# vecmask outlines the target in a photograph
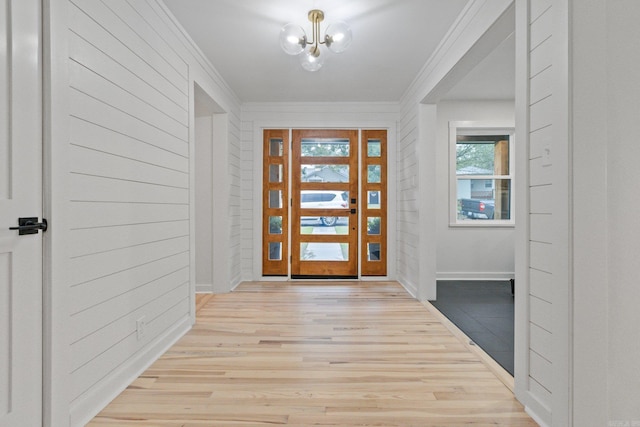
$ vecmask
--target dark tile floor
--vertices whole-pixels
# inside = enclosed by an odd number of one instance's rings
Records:
[[[509,281],[437,281],[437,299],[430,302],[480,347],[512,375],[514,370],[514,302]]]

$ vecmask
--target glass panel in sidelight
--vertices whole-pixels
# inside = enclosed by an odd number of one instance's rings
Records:
[[[282,200],[282,190],[269,190],[269,208],[278,209],[283,207]]]
[[[367,251],[368,261],[380,261],[381,251],[381,244],[379,243],[368,243],[367,247]]]
[[[371,165],[367,166],[367,182],[370,183],[380,183],[381,181],[381,166],[379,165]]]
[[[282,234],[282,216],[269,216],[269,234]]]
[[[381,157],[381,141],[378,139],[369,139],[367,143],[367,157]]]
[[[380,235],[381,233],[381,217],[368,217],[367,220],[367,234],[370,235]]]
[[[271,139],[269,143],[269,155],[273,157],[282,157],[283,155],[283,140],[281,139]]]
[[[269,250],[268,259],[272,261],[278,261],[282,260],[282,246],[281,242],[269,242]]]
[[[369,209],[380,209],[381,205],[381,192],[379,191],[368,191],[367,194],[367,201],[368,205],[367,205]]]
[[[283,165],[276,164],[272,164],[270,165],[269,166],[269,182],[272,183],[278,183],[282,182],[283,176]]]

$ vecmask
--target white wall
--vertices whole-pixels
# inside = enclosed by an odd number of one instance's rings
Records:
[[[640,423],[640,340],[640,289],[638,285],[637,256],[640,252],[640,229],[635,212],[640,208],[640,200],[635,196],[640,185],[640,172],[637,166],[640,150],[632,137],[640,132],[637,115],[640,110],[640,87],[637,76],[640,70],[640,31],[635,23],[640,19],[640,3],[631,0],[612,2],[601,0],[592,0],[573,4],[571,41],[572,55],[573,187],[573,294],[574,298],[573,365],[573,425],[630,425]],[[600,210],[590,209],[596,202],[604,208]]]
[[[436,211],[432,208],[437,195],[435,183],[441,176],[436,174],[438,135],[436,104],[463,77],[513,32],[513,9],[509,0],[491,2],[473,1],[469,2],[438,47],[404,95],[401,101],[397,151],[398,189],[398,242],[398,280],[413,294],[421,299],[436,299]],[[448,204],[448,193],[445,199]]]
[[[467,227],[450,227],[449,160],[450,153],[449,121],[479,121],[505,124],[513,128],[515,124],[515,109],[513,101],[440,102],[437,106],[437,141],[435,166],[436,170],[436,195],[433,207],[436,211],[437,254],[436,271],[437,279],[506,279],[514,276],[514,251],[515,237],[513,228]],[[518,151],[518,139],[516,134],[514,149]]]
[[[263,128],[277,128],[292,129],[299,128],[388,129],[388,142],[389,146],[388,163],[389,180],[388,185],[389,200],[388,221],[390,225],[389,232],[388,250],[390,255],[388,262],[388,278],[395,278],[396,260],[393,256],[396,252],[394,237],[396,187],[394,177],[396,172],[395,165],[396,130],[398,114],[398,105],[393,103],[245,103],[242,107],[242,225],[242,260],[244,280],[259,280],[262,274],[261,262],[262,192],[262,156]]]
[[[516,209],[518,216],[516,244],[516,331],[515,356],[515,387],[516,395],[536,420],[544,425],[565,426],[570,424],[570,270],[570,199],[571,163],[569,159],[568,60],[568,3],[563,0],[523,0],[517,2],[516,64],[517,90],[516,100],[518,141],[527,148],[518,154],[517,191],[529,193]]]
[[[640,170],[637,163],[640,158],[640,145],[633,143],[631,136],[640,134],[640,122],[637,117],[640,110],[640,30],[637,24],[640,19],[640,4],[636,1],[627,0],[607,3],[607,84],[608,95],[607,100],[608,111],[607,118],[607,166],[608,267],[608,305],[609,313],[608,326],[609,344],[608,381],[610,385],[608,400],[610,420],[630,420],[640,425],[640,331],[640,291],[637,260],[640,253],[640,229],[636,213],[640,207],[637,189],[640,188]]]
[[[398,266],[397,275],[398,281],[413,295],[420,298],[424,297],[420,291],[421,280],[429,281],[428,277],[435,274],[435,255],[433,258],[420,251],[421,234],[432,232],[432,222],[427,218],[420,216],[420,199],[419,186],[422,182],[419,175],[420,171],[419,164],[425,174],[432,172],[431,176],[436,177],[433,166],[428,156],[423,163],[419,163],[428,147],[422,147],[421,154],[418,142],[421,123],[434,123],[436,118],[431,107],[428,111],[421,109],[417,101],[413,99],[405,103],[401,109],[398,133],[397,158],[396,166],[397,170],[397,262]],[[423,265],[423,275],[420,270],[421,256]],[[428,193],[425,198],[429,198]]]
[[[196,110],[195,127],[195,215],[196,231],[195,236],[196,290],[200,292],[211,292],[213,284],[213,224],[214,220],[213,213],[213,180],[212,175],[213,149],[213,118],[211,114],[200,116]]]
[[[228,119],[224,163],[229,165],[229,185],[238,190],[223,202],[230,207],[230,238],[239,235],[239,102],[197,48],[176,24],[160,2],[129,2],[125,0],[51,0],[45,7],[46,80],[49,91],[46,102],[47,168],[51,190],[46,196],[46,209],[51,220],[51,251],[47,258],[47,316],[45,322],[45,386],[46,424],[58,427],[83,425],[192,325],[195,314],[192,296],[195,288],[194,155],[194,81],[225,110]],[[229,242],[228,262],[236,267],[235,281],[239,278],[239,238],[236,245]],[[145,334],[138,338],[135,325],[143,318]]]

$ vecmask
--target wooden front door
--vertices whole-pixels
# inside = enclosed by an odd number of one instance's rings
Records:
[[[291,277],[296,278],[358,278],[358,273],[358,153],[358,130],[308,130],[292,130],[291,215]]]

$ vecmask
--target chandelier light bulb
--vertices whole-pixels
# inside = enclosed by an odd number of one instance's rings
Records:
[[[306,70],[312,72],[318,71],[323,65],[325,56],[320,54],[320,50],[316,46],[306,50],[300,57],[300,62],[302,67]]]
[[[348,25],[343,22],[336,22],[327,27],[325,38],[325,44],[327,45],[328,49],[335,53],[339,53],[343,52],[348,48],[352,41],[352,33]]]
[[[303,52],[306,45],[306,35],[304,31],[300,26],[290,23],[283,27],[280,33],[280,44],[285,53],[292,55],[297,55]]]

